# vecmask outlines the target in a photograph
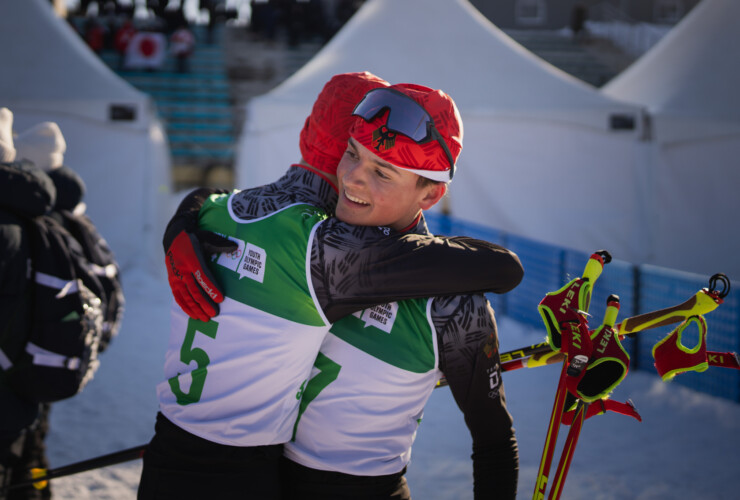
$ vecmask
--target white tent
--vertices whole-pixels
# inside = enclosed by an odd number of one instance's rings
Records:
[[[731,222],[740,211],[740,197],[737,192],[740,187],[740,61],[734,51],[740,41],[740,3],[735,0],[703,0],[650,51],[602,89],[605,95],[640,103],[649,110],[652,124],[652,140],[646,143],[643,159],[650,172],[650,217],[647,221],[652,239],[652,259],[670,266],[701,273],[723,272],[735,278],[740,278],[740,233],[737,225]]]
[[[14,131],[19,132],[41,121],[52,121],[58,124],[66,140],[65,164],[80,174],[87,186],[86,202],[89,214],[113,249],[123,268],[144,261],[161,269],[161,236],[169,214],[170,160],[166,136],[151,100],[117,76],[95,56],[66,22],[58,17],[47,0],[3,0],[0,4],[0,37],[3,49],[0,53],[0,104],[14,112]]]
[[[367,70],[393,83],[412,82],[446,90],[456,101],[464,121],[464,145],[448,201],[452,216],[583,251],[607,248],[616,256],[626,260],[643,258],[641,217],[643,172],[636,168],[635,152],[641,135],[642,108],[600,94],[595,88],[568,75],[531,54],[498,29],[465,0],[368,0],[360,10],[309,63],[271,92],[251,100],[247,106],[247,119],[237,151],[237,187],[248,187],[269,182],[299,157],[298,133],[324,83],[337,73]]]

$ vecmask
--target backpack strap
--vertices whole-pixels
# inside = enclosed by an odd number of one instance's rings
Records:
[[[47,287],[59,289],[59,291],[55,296],[59,298],[63,297],[71,293],[75,293],[79,291],[80,284],[78,279],[68,280],[63,279],[38,271],[34,271],[34,282]]]
[[[64,368],[70,370],[75,370],[79,368],[82,360],[78,357],[68,357],[45,349],[29,341],[26,345],[26,352],[33,357],[33,364],[41,366]]]

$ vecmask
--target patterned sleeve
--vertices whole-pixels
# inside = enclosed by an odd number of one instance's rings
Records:
[[[265,216],[289,205],[297,203],[307,203],[321,208],[329,212],[336,203],[336,193],[332,185],[313,173],[299,166],[292,166],[275,182],[245,190],[235,192],[232,205],[235,216],[246,221]],[[227,190],[210,188],[197,188],[186,195],[181,201],[174,215],[168,223],[163,239],[165,252],[169,248],[174,238],[183,230],[190,232],[195,231],[197,225],[199,212],[205,201],[211,194],[227,194]]]
[[[438,237],[420,234],[397,234],[387,228],[352,226],[330,218],[319,227],[312,244],[311,265],[312,280],[317,297],[328,319],[332,322],[348,314],[371,306],[404,299],[431,297],[463,293],[504,293],[514,288],[523,278],[523,269],[516,254],[493,243],[466,237]]]
[[[454,398],[462,412],[473,441],[473,465],[475,498],[515,498],[518,479],[518,447],[513,427],[512,418],[507,409],[501,372],[496,322],[490,303],[481,295],[465,295],[435,299],[432,306],[432,315],[438,338],[440,361],[440,369],[445,375]]]

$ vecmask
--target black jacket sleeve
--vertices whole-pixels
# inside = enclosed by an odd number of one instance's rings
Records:
[[[496,323],[491,306],[482,295],[464,295],[434,299],[432,310],[432,316],[437,334],[440,358],[440,368],[445,375],[454,398],[462,412],[472,437],[474,485],[475,499],[515,499],[518,481],[518,447],[511,416],[507,409],[501,372]]]
[[[213,194],[225,193],[226,191],[218,189],[206,188],[197,188],[186,195],[181,201],[175,213],[168,223],[163,238],[163,246],[166,253],[175,237],[182,231],[194,232],[197,227],[199,212],[207,198]]]
[[[334,321],[348,314],[371,306],[404,299],[431,297],[467,293],[505,293],[517,286],[523,277],[523,268],[516,254],[496,244],[468,237],[440,237],[418,234],[383,234],[388,228],[348,226],[332,218],[318,228],[312,247],[312,278],[318,300],[329,320]]]

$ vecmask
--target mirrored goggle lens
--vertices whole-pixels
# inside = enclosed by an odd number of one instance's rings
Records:
[[[376,89],[368,92],[355,108],[353,114],[361,117],[367,121],[371,121],[387,109],[389,110],[386,126],[393,132],[400,133],[420,144],[426,142],[432,138],[429,132],[433,121],[425,109],[412,99],[405,95],[391,89]]]

